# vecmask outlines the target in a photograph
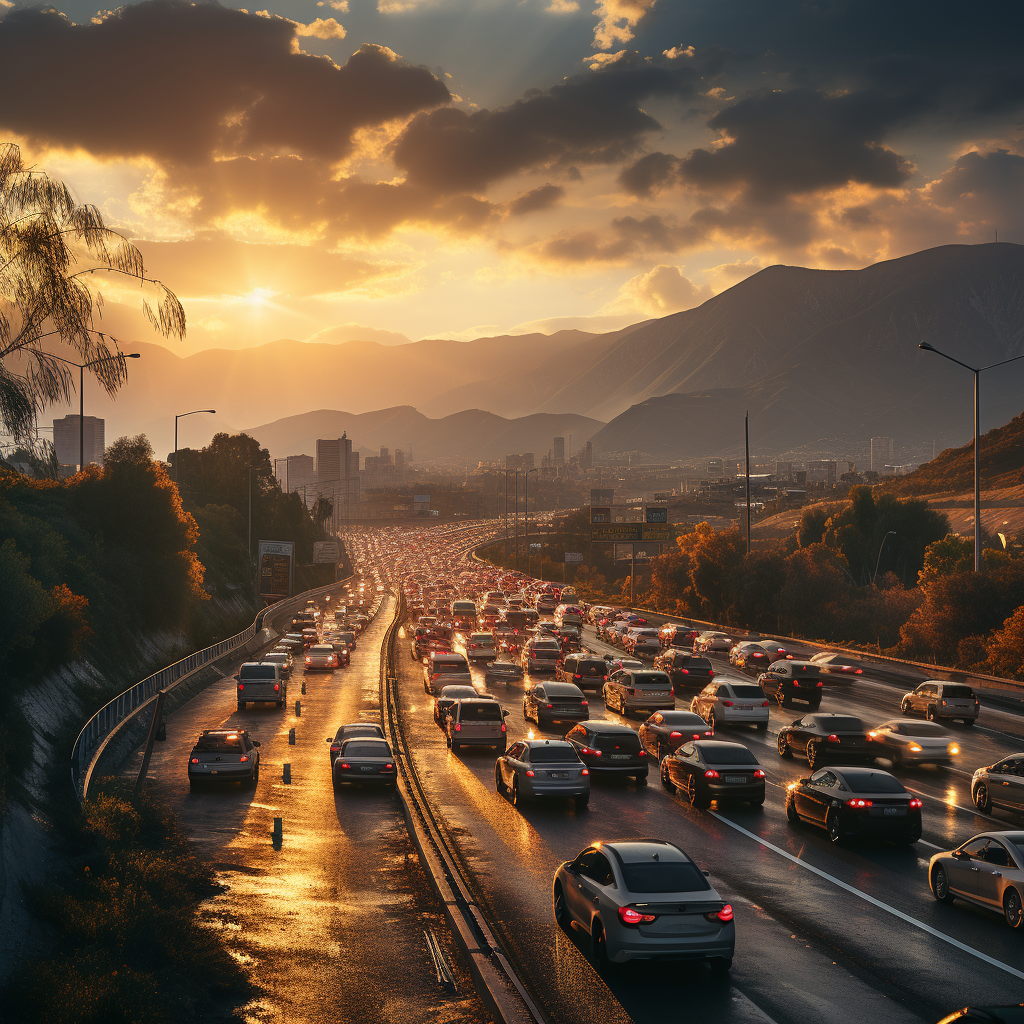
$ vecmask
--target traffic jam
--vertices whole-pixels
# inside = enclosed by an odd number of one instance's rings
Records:
[[[1024,723],[1015,708],[963,683],[888,674],[869,658],[583,600],[569,582],[546,581],[481,562],[472,553],[477,534],[396,528],[350,530],[345,540],[354,564],[380,574],[404,599],[398,637],[403,726],[415,769],[452,831],[497,927],[554,1015],[575,1005],[568,979],[595,969],[613,1011],[644,1021],[670,1013],[679,992],[661,983],[667,962],[684,972],[690,1005],[737,1020],[737,998],[762,1015],[821,1020],[824,998],[842,1020],[935,1020],[962,1005],[1019,1002],[1024,973],[1019,934],[1024,913]],[[787,990],[770,983],[781,975],[794,979]]]

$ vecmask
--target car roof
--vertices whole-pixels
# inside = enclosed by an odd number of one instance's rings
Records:
[[[749,750],[744,744],[737,741],[713,740],[702,740],[700,741],[694,741],[693,745],[699,750],[717,751],[715,750],[723,751],[740,748],[747,752]]]
[[[670,862],[685,863],[691,860],[683,851],[673,844],[667,841],[654,839],[640,839],[603,842],[600,845],[613,851],[617,854],[621,862],[625,864],[647,862],[656,855],[661,862]]]
[[[545,688],[546,692],[553,694],[570,694],[575,695],[581,692],[577,686],[573,683],[548,681],[542,684]]]
[[[203,730],[201,735],[206,736],[222,736],[247,735],[248,731],[244,729],[216,729],[212,730]]]
[[[564,740],[532,739],[521,740],[531,751],[538,748],[548,747],[575,749],[572,744]]]
[[[891,778],[896,778],[891,773],[879,768],[864,766],[828,766],[828,769],[840,774],[845,777],[867,777],[873,775],[882,775]]]
[[[589,730],[596,733],[611,734],[630,734],[635,735],[635,731],[629,726],[617,723],[601,720],[590,720],[584,723]]]
[[[476,694],[475,688],[467,684],[449,684],[441,687],[440,696],[447,693],[458,692],[467,696],[471,694]]]

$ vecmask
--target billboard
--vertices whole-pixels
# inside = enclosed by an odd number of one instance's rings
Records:
[[[590,491],[591,505],[611,505],[613,501],[614,489],[605,489],[595,488]]]
[[[645,542],[649,542],[670,543],[674,541],[674,532],[672,526],[668,525],[655,525],[643,524],[641,528],[641,539]]]
[[[581,563],[585,560],[582,552],[572,552],[566,551],[564,558],[565,563]]]
[[[430,501],[430,495],[428,494],[426,495],[414,495],[414,502],[417,503],[429,505]]]
[[[641,535],[642,523],[594,523],[591,528],[591,540],[595,542],[639,542],[643,539]]]
[[[326,540],[324,541],[315,541],[313,545],[313,563],[322,563],[339,564],[341,557],[340,542],[337,540]]]
[[[660,544],[614,544],[614,561],[632,561],[634,549],[636,562],[646,561],[660,554]]]
[[[260,597],[273,601],[289,596],[293,587],[294,542],[260,540],[258,548],[258,568],[257,591]]]
[[[648,506],[646,509],[646,517],[645,522],[648,524],[664,524],[668,522],[668,507]]]

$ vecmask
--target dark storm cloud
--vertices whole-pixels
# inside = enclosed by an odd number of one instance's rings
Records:
[[[520,216],[548,209],[560,202],[564,195],[564,188],[549,183],[524,193],[508,203],[508,213],[513,216]]]
[[[565,168],[579,164],[616,164],[636,152],[645,136],[663,127],[640,104],[651,97],[692,97],[703,85],[701,75],[714,73],[721,60],[712,53],[703,64],[692,60],[650,61],[631,53],[603,68],[570,78],[544,91],[533,91],[507,107],[470,113],[460,109],[444,108],[416,116],[398,141],[394,154],[395,163],[406,172],[409,182],[442,192],[480,192],[492,183],[517,172],[538,167]]]
[[[384,47],[365,44],[340,68],[328,59],[295,52],[296,26],[289,20],[257,16],[211,4],[194,5],[176,0],[151,0],[119,9],[96,24],[75,25],[53,10],[14,10],[0,22],[0,125],[35,140],[67,146],[80,146],[97,155],[149,155],[160,159],[197,162],[220,150],[243,153],[288,151],[333,160],[348,153],[354,130],[449,102],[449,90],[428,70],[406,64]]]

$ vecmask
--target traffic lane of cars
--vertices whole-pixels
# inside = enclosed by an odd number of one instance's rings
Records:
[[[668,805],[655,780],[646,788],[622,781],[594,781],[589,812],[577,813],[571,800],[529,804],[518,810],[493,790],[494,755],[468,750],[459,758],[449,754],[430,714],[414,663],[400,671],[403,721],[415,764],[431,798],[457,837],[461,852],[510,944],[551,1007],[570,1020],[621,1019],[621,1010],[609,1019],[604,986],[587,961],[593,954],[585,937],[558,931],[551,915],[551,878],[559,863],[574,858],[593,838],[655,835],[672,838],[718,876],[723,851],[710,844],[699,858],[688,844],[700,840],[701,829],[679,819],[678,811]],[[756,1011],[739,993],[762,988],[754,1000],[779,1020],[816,1022],[831,1019],[820,1010],[838,991],[834,1020],[919,1020],[896,1012],[872,987],[848,972],[837,974],[836,955],[807,934],[793,940],[793,926],[765,912],[730,886],[720,892],[738,900],[737,951],[732,973],[735,984],[714,982],[700,965],[672,965],[671,983],[665,983],[664,965],[639,965],[627,975],[608,978],[608,986],[635,1021],[651,1021],[678,1014],[681,984],[688,1009],[727,1021],[759,1019]],[[547,736],[515,715],[522,701],[518,692],[509,697],[497,695],[513,713],[509,720],[512,739],[516,728]],[[859,1006],[864,1016],[850,1015],[838,1007]],[[786,978],[783,989],[771,983],[769,977]],[[741,874],[750,867],[749,858],[739,866]],[[662,835],[670,825],[676,835]]]

